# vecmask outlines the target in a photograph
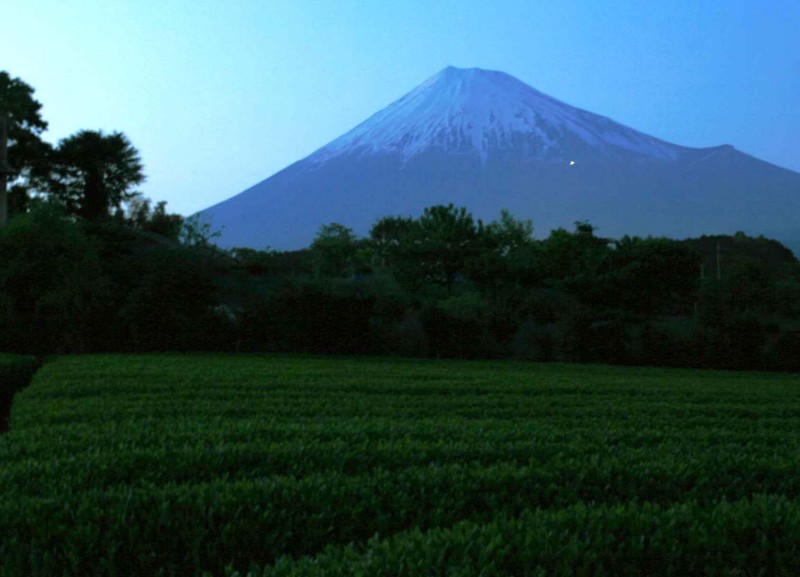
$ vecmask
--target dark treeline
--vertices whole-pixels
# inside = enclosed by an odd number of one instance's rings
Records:
[[[484,225],[461,207],[432,206],[416,219],[389,217],[376,222],[368,238],[359,238],[339,223],[323,226],[309,249],[293,252],[214,249],[205,230],[195,231],[194,243],[183,243],[114,219],[93,220],[65,213],[63,207],[44,204],[13,218],[0,237],[0,350],[23,353],[114,351],[283,351],[334,354],[366,354],[464,358],[499,358],[797,371],[800,367],[800,267],[791,252],[775,241],[738,234],[681,241],[659,238],[602,239],[588,222],[577,223],[573,231],[558,229],[542,240],[533,239],[531,225],[504,212],[499,220]]]
[[[416,218],[386,216],[375,223],[365,239],[338,223],[324,224],[308,249],[292,252],[215,249],[209,225],[166,212],[165,202],[153,204],[134,190],[145,179],[138,153],[124,134],[82,130],[53,146],[39,138],[46,127],[29,85],[0,71],[0,119],[7,119],[8,159],[3,167],[11,189],[0,197],[11,218],[0,226],[0,351],[38,354],[107,351],[278,351],[467,358],[499,358],[778,370],[800,370],[800,266],[790,251],[775,241],[738,234],[679,241],[662,238],[603,239],[589,222],[577,222],[573,230],[556,229],[546,239],[534,240],[532,224],[504,212],[488,225],[473,218],[466,208],[433,205]]]

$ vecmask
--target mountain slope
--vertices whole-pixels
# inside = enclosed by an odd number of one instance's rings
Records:
[[[349,154],[386,154],[399,153],[405,161],[434,148],[453,154],[476,154],[485,162],[489,156],[511,151],[522,157],[553,160],[580,157],[588,152],[610,154],[628,151],[655,158],[676,158],[681,148],[628,128],[603,117],[569,106],[537,91],[505,73],[475,69],[461,70],[449,66],[411,92],[343,136],[311,155],[310,162],[320,163]]]
[[[602,235],[647,234],[681,237],[707,233],[732,233],[738,230],[774,237],[790,244],[800,241],[795,215],[800,214],[800,174],[781,169],[725,146],[696,149],[665,142],[605,118],[558,101],[501,72],[448,67],[339,138],[273,176],[202,213],[221,232],[220,245],[292,249],[309,245],[321,223],[339,222],[364,235],[379,217],[395,214],[416,216],[428,205],[450,202],[468,207],[476,216],[491,221],[506,207],[517,217],[532,219],[538,236],[558,226],[571,227],[575,220],[590,220]]]

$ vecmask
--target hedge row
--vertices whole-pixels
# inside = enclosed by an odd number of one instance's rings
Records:
[[[459,577],[632,576],[757,576],[795,576],[800,560],[800,507],[798,502],[782,496],[757,495],[751,499],[730,502],[722,500],[710,507],[688,502],[664,508],[650,504],[593,505],[579,504],[560,510],[528,510],[517,518],[500,517],[489,523],[462,522],[450,528],[437,528],[426,532],[415,530],[386,539],[376,536],[363,546],[330,547],[317,556],[298,559],[283,557],[274,566],[262,568],[252,567],[246,577],[342,577],[356,575],[360,577],[425,577],[433,575]],[[228,569],[228,577],[241,577],[241,573]]]
[[[695,545],[716,517],[733,522],[723,503],[735,503],[755,544],[744,550],[747,558],[770,559],[777,551],[762,539],[760,515],[775,502],[789,524],[800,493],[797,459],[800,449],[798,378],[784,375],[511,363],[429,362],[365,359],[182,355],[61,357],[47,365],[15,400],[11,432],[0,438],[0,575],[196,575],[274,566],[302,573],[302,556],[338,564],[337,555],[346,555],[340,573],[370,574],[372,561],[360,559],[365,550],[385,551],[391,567],[408,565],[415,556],[427,561],[431,574],[448,574],[449,531],[465,525],[483,535],[473,546],[492,549],[496,522],[514,532],[542,531],[556,549],[577,544],[600,558],[587,572],[614,573],[607,564],[626,557],[611,546],[609,558],[581,531],[584,519],[623,538],[648,540],[651,526],[686,517],[689,528],[665,530],[664,544],[675,538],[680,556],[711,554]],[[521,558],[550,575],[565,572],[524,543],[498,566],[505,571]],[[411,536],[443,535],[429,551]],[[738,536],[724,532],[718,547],[739,547]],[[471,558],[471,551],[456,554],[453,575]],[[793,525],[777,525],[791,537]]]

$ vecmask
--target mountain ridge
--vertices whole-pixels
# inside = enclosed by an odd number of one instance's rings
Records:
[[[451,203],[467,207],[479,218],[492,221],[504,207],[520,218],[532,218],[537,236],[584,219],[597,226],[605,237],[629,234],[681,237],[740,231],[774,237],[800,250],[800,232],[792,216],[800,213],[800,174],[767,163],[725,144],[706,148],[685,147],[653,137],[607,118],[563,103],[502,72],[447,67],[332,142],[241,193],[201,212],[221,234],[220,246],[289,249],[308,247],[322,223],[339,222],[364,235],[379,217],[391,215],[417,216],[427,205]]]

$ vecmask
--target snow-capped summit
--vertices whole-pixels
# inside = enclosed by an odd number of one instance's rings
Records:
[[[432,148],[438,148],[451,154],[477,154],[483,162],[491,155],[502,155],[510,150],[529,158],[558,160],[602,154],[613,155],[623,151],[649,157],[674,159],[682,148],[624,126],[609,119],[568,105],[540,92],[505,73],[474,68],[466,69],[447,67],[404,96],[341,137],[314,153],[308,160],[318,163],[348,154],[399,154],[405,161]]]
[[[691,148],[672,144],[553,98],[502,72],[448,67],[337,139],[271,177],[201,213],[221,235],[220,246],[286,249],[308,247],[321,225],[338,221],[364,236],[377,219],[390,215],[418,216],[426,206],[451,203],[468,208],[477,217],[489,222],[505,208],[518,218],[530,218],[541,237],[557,226],[570,228],[575,221],[588,220],[609,238],[623,234],[681,237],[740,231],[772,237],[800,250],[800,174],[773,166],[725,145],[708,148]]]

